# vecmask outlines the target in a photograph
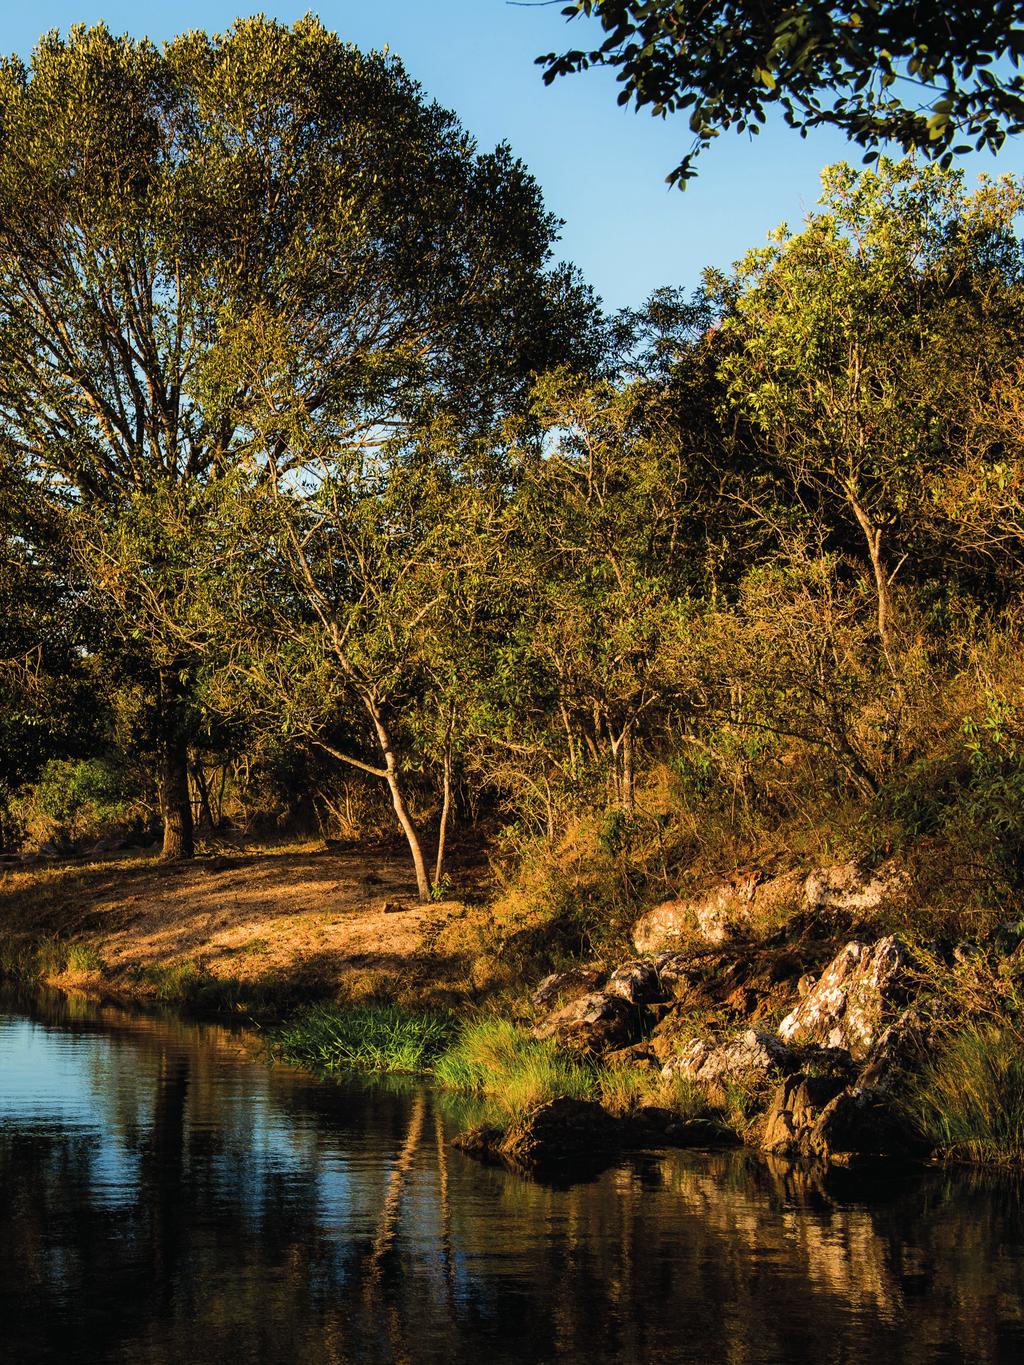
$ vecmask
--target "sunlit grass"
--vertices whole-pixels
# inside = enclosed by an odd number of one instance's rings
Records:
[[[275,1034],[276,1048],[291,1060],[330,1071],[350,1070],[427,1073],[454,1036],[455,1024],[450,1018],[440,1015],[412,1015],[392,1005],[367,1005],[342,1009],[323,1006],[313,1006]]]
[[[489,1098],[513,1114],[557,1098],[598,1099],[599,1087],[596,1067],[571,1057],[551,1041],[534,1039],[525,1029],[509,1020],[488,1018],[464,1023],[453,1046],[439,1058],[434,1068],[435,1080],[446,1088]]]
[[[967,1027],[953,1035],[909,1087],[907,1104],[909,1112],[924,1136],[947,1157],[981,1162],[1015,1164],[1024,1162],[1024,1040],[1014,1029],[993,1026]]]

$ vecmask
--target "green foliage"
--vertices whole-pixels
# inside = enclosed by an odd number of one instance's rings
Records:
[[[35,812],[51,821],[73,838],[82,832],[102,832],[128,822],[138,811],[138,794],[126,789],[126,773],[108,759],[94,758],[80,760],[54,759],[47,763],[33,789],[31,801]]]
[[[592,51],[572,50],[539,58],[546,81],[599,64],[615,69],[621,88],[619,103],[647,107],[654,116],[685,112],[695,146],[668,178],[683,185],[695,175],[695,156],[724,130],[758,134],[770,108],[777,106],[788,124],[802,132],[820,125],[835,126],[870,152],[889,140],[948,162],[951,155],[983,147],[999,149],[1007,135],[1024,129],[1024,82],[1016,69],[1024,52],[1019,7],[1014,1],[929,7],[902,0],[791,0],[787,3],[698,3],[694,0],[572,0],[562,11],[568,18],[591,17],[600,24],[605,40]]]

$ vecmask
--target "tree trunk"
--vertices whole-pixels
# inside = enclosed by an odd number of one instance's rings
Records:
[[[634,770],[632,732],[632,722],[628,721],[622,733],[622,810],[628,814],[632,814],[634,807]]]
[[[182,714],[183,704],[179,690],[168,674],[161,674],[159,688],[160,738],[159,773],[159,801],[163,827],[162,860],[188,859],[194,857],[194,832],[192,808],[188,782],[188,742]]]
[[[215,827],[215,820],[210,800],[209,787],[201,761],[197,757],[192,764],[192,774],[198,799],[199,827],[211,832]]]
[[[363,700],[367,710],[372,718],[385,764],[385,779],[388,785],[396,815],[407,840],[414,865],[419,899],[423,902],[430,902],[430,883],[417,831],[408,810],[402,790],[391,740],[378,708],[372,697],[364,695]]]
[[[891,623],[892,615],[891,592],[882,552],[882,529],[876,526],[856,498],[848,494],[851,508],[865,536],[876,590],[877,608],[877,627],[881,646],[890,670],[895,678],[896,670],[892,648]]]
[[[434,877],[435,886],[440,883],[443,873],[446,840],[451,808],[451,771],[452,767],[450,745],[446,745],[443,769],[443,794]]]

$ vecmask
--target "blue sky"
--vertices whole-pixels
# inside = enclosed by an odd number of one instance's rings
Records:
[[[607,72],[591,72],[544,87],[534,57],[562,46],[586,46],[585,23],[565,24],[557,4],[511,4],[504,0],[326,0],[274,5],[267,0],[263,10],[289,23],[310,9],[344,38],[365,47],[390,47],[431,96],[454,110],[484,148],[506,139],[539,179],[549,207],[565,221],[560,252],[579,266],[610,307],[637,305],[660,284],[695,286],[705,265],[727,266],[783,219],[795,224],[815,203],[821,166],[843,158],[858,163],[862,153],[835,134],[821,131],[804,140],[783,126],[770,126],[758,139],[724,135],[702,157],[699,179],[683,193],[666,188],[663,177],[678,160],[686,139],[685,124],[618,109],[614,81]],[[152,4],[147,0],[38,0],[34,5],[5,6],[0,48],[27,56],[42,31],[105,19],[112,29],[160,40],[188,28],[225,29],[242,9],[239,0]],[[1018,139],[997,159],[981,154],[963,162],[971,177],[981,170],[1024,173],[1024,139]]]

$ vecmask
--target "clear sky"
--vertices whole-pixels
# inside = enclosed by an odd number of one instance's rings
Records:
[[[541,183],[549,208],[565,221],[560,252],[579,266],[610,307],[637,305],[658,285],[696,285],[704,265],[727,266],[783,219],[795,224],[816,203],[820,167],[842,158],[857,163],[863,154],[834,133],[818,132],[805,139],[783,126],[771,127],[757,139],[724,135],[702,156],[699,178],[684,192],[667,189],[663,177],[678,161],[688,134],[683,120],[657,120],[616,107],[614,79],[606,72],[591,72],[544,87],[534,57],[562,46],[586,46],[587,23],[561,19],[562,0],[552,4],[510,3],[506,0],[309,0],[285,5],[264,0],[264,11],[290,23],[310,9],[344,38],[365,47],[390,47],[430,95],[455,111],[484,149],[506,139]],[[243,9],[240,0],[133,0],[43,0],[17,6],[7,1],[0,24],[1,48],[28,56],[42,31],[105,19],[113,30],[161,40],[189,28],[223,31]],[[1017,139],[997,159],[981,154],[963,162],[972,177],[980,170],[1024,173],[1024,139]]]

